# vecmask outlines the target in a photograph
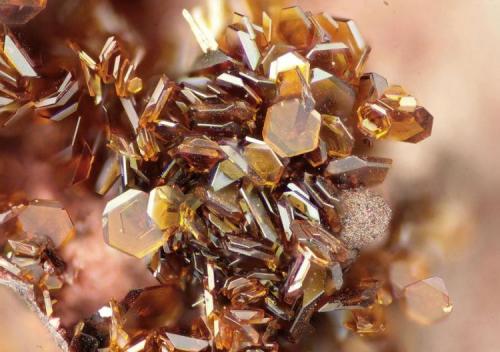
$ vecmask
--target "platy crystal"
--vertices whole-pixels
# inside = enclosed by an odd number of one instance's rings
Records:
[[[447,316],[453,309],[444,281],[438,277],[431,277],[406,286],[404,290],[405,307],[408,317],[422,324],[430,324],[440,320]]]
[[[141,258],[158,249],[163,243],[163,234],[161,230],[149,216],[147,212],[148,202],[148,194],[138,190],[130,189],[107,203],[103,213],[103,225],[104,239],[107,244],[123,252],[136,257]]]

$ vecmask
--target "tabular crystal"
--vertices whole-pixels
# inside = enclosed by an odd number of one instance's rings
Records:
[[[199,352],[205,350],[209,345],[208,341],[181,335],[166,332],[166,335],[168,339],[167,344],[171,349],[173,351],[195,352]]]
[[[361,132],[370,137],[377,139],[388,139],[413,143],[417,143],[429,137],[432,131],[433,117],[425,108],[418,106],[415,98],[407,93],[401,86],[392,86],[387,88],[379,99],[371,102],[369,101],[361,105],[358,110],[358,125]]]
[[[345,43],[350,49],[352,56],[352,69],[356,77],[359,77],[362,71],[371,49],[365,42],[355,22],[349,19],[340,19],[336,18],[335,20],[338,25],[337,31],[331,34],[333,40]]]
[[[358,101],[366,101],[373,102],[380,98],[384,92],[388,88],[388,84],[386,79],[380,75],[376,73],[366,73],[361,76],[359,84]]]
[[[453,307],[448,296],[448,292],[442,279],[438,277],[433,277],[419,281],[409,285],[404,289],[405,307],[407,315],[412,319],[422,324],[431,324],[445,317],[451,312]]]
[[[177,227],[179,224],[179,208],[184,198],[184,194],[179,189],[174,186],[167,185],[155,188],[150,192],[147,209],[147,212],[149,216],[161,230],[171,227]]]
[[[20,208],[18,215],[18,223],[22,230],[30,236],[36,236],[47,237],[51,239],[55,247],[59,247],[68,241],[74,234],[75,230],[71,220],[68,214],[61,204],[55,201],[41,200],[34,200],[27,205]]]
[[[98,57],[93,58],[98,40],[82,34],[84,50],[72,41],[73,58],[38,39],[31,49],[35,62],[7,28],[0,35],[0,110],[9,114],[6,126],[29,114],[44,117],[43,124],[74,126],[70,146],[57,155],[75,169],[73,181],[102,195],[111,189],[125,192],[107,203],[103,215],[104,239],[110,246],[138,258],[148,257],[145,264],[162,286],[133,290],[119,303],[113,300],[97,314],[76,325],[69,349],[78,352],[101,350],[136,352],[268,351],[307,349],[304,345],[293,346],[318,323],[330,320],[312,315],[325,311],[358,334],[378,334],[384,331],[383,309],[395,298],[403,298],[410,318],[425,323],[440,319],[452,309],[442,280],[413,271],[411,246],[379,246],[387,237],[391,211],[384,199],[364,188],[382,183],[392,163],[389,159],[360,156],[379,138],[417,143],[431,134],[433,117],[401,86],[389,86],[383,76],[361,72],[370,51],[353,21],[304,11],[294,6],[275,12],[275,1],[266,14],[263,1],[251,1],[251,17],[235,13],[229,26],[220,28],[229,16],[227,0],[209,1],[212,10],[205,14],[201,8],[183,12],[203,52],[187,75],[176,82],[161,74],[159,80],[136,75],[156,71],[149,45],[121,19],[114,6],[94,7],[99,1],[66,1],[100,16],[88,16],[92,35],[110,28],[115,34],[106,40]],[[53,306],[61,295],[56,292],[72,280],[52,245],[61,246],[75,232],[67,213],[57,204],[37,201],[5,209],[6,203],[19,201],[17,194],[0,195],[0,253],[0,274],[15,275],[34,286],[39,308],[55,327],[60,305]],[[45,7],[46,1],[0,0],[0,20],[24,22]],[[344,328],[337,326],[333,343],[336,349],[345,350]],[[331,350],[332,346],[319,343],[313,348]],[[262,24],[250,21],[262,15]],[[55,138],[63,138],[66,127]]]
[[[332,160],[328,165],[325,171],[325,175],[332,176],[336,184],[340,186],[352,187],[361,186],[372,186],[381,183],[385,178],[392,163],[390,159],[385,158],[367,157],[350,156],[342,159]]]
[[[396,294],[400,294],[404,289],[407,286],[428,277],[428,269],[427,264],[423,258],[417,257],[415,256],[397,260],[391,263],[389,269],[389,279],[393,289]]]
[[[322,125],[320,133],[321,140],[325,142],[327,147],[328,155],[332,157],[345,157],[350,155],[354,146],[355,141],[351,134],[340,118],[336,116],[326,115],[322,115]]]
[[[388,139],[413,143],[417,143],[425,139],[432,134],[433,117],[424,107],[417,107],[413,113],[403,112],[392,113],[392,125],[386,137]]]
[[[176,154],[184,159],[191,167],[193,171],[202,172],[207,172],[211,170],[219,160],[223,159],[222,151],[217,143],[208,139],[202,138],[187,138],[177,147]]]
[[[358,109],[358,126],[360,131],[364,134],[370,137],[377,139],[384,137],[390,130],[392,121],[390,117],[389,112],[386,107],[380,104],[374,103],[370,103],[362,106]]]
[[[313,38],[314,33],[314,29],[312,24],[300,7],[296,6],[287,8],[281,10],[279,18],[280,19],[278,27],[281,35],[287,43],[292,45],[300,49],[307,48],[310,44]]]
[[[271,148],[270,148],[264,143],[252,143],[244,147],[244,155],[249,167],[249,176],[254,180],[255,184],[265,186],[273,186],[278,183],[284,170],[284,167],[281,161],[276,155]]]
[[[342,118],[349,118],[353,112],[356,95],[353,88],[334,75],[319,68],[315,68],[312,70],[311,89],[314,99],[316,102],[316,108],[320,113],[338,116]]]
[[[160,247],[163,243],[163,233],[149,216],[147,212],[148,200],[148,194],[138,190],[130,189],[107,203],[103,213],[103,226],[104,238],[107,244],[123,252],[136,257],[141,258],[154,251]]]
[[[263,132],[264,141],[281,157],[291,157],[307,153],[317,148],[319,141],[319,133],[321,125],[321,115],[315,110],[311,110],[306,107],[303,101],[296,99],[292,99],[279,102],[269,108],[266,117]]]
[[[349,66],[351,58],[348,46],[343,43],[338,42],[334,43],[322,43],[318,44],[310,50],[306,57],[310,60],[313,66],[326,68],[328,72],[332,72],[341,78],[347,81],[351,78],[352,73]]]

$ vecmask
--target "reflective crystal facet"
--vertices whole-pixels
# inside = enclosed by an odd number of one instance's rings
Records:
[[[338,41],[347,44],[351,52],[352,58],[352,64],[351,62],[352,69],[356,77],[359,77],[361,74],[369,54],[371,50],[364,40],[357,26],[353,20],[336,18],[335,19],[337,26],[332,34],[331,32],[333,41]]]
[[[179,208],[184,198],[184,194],[174,186],[167,185],[155,188],[150,192],[148,201],[147,212],[150,217],[160,229],[164,230],[168,228],[176,228],[179,224]]]
[[[0,114],[7,117],[3,133],[5,143],[23,141],[22,150],[30,151],[41,143],[17,138],[32,117],[43,139],[47,129],[56,131],[51,144],[68,146],[49,161],[50,148],[33,149],[36,162],[29,169],[60,163],[61,174],[71,171],[72,189],[38,189],[65,197],[75,192],[85,200],[87,190],[118,195],[106,204],[103,215],[104,240],[112,247],[140,259],[160,286],[131,290],[121,302],[113,301],[76,325],[62,313],[75,303],[75,290],[82,282],[59,255],[59,249],[75,231],[66,211],[58,204],[45,201],[27,202],[17,190],[0,195],[0,285],[13,278],[29,288],[36,310],[53,329],[65,330],[71,352],[175,352],[229,351],[274,352],[281,350],[356,350],[347,345],[354,335],[384,335],[384,311],[397,298],[411,319],[424,323],[437,321],[452,310],[442,279],[429,277],[426,266],[416,259],[414,243],[406,238],[414,218],[398,210],[392,237],[391,210],[384,198],[365,188],[382,183],[392,163],[389,159],[360,156],[381,138],[416,143],[430,136],[433,118],[402,86],[388,86],[384,77],[362,71],[370,50],[353,21],[290,7],[279,11],[278,2],[247,1],[251,14],[229,13],[232,1],[208,0],[208,12],[201,6],[182,12],[203,52],[177,82],[160,74],[159,79],[147,75],[169,67],[167,62],[155,62],[155,58],[178,55],[168,48],[151,56],[155,36],[147,35],[148,25],[137,32],[128,22],[129,5],[118,6],[119,1],[61,1],[67,19],[80,15],[86,24],[80,36],[70,23],[67,28],[83,46],[71,41],[69,53],[32,36],[32,27],[20,30],[34,45],[24,48],[6,26],[0,37]],[[0,21],[25,22],[47,5],[45,0],[0,1]],[[318,327],[333,334],[325,345],[320,340],[301,341],[303,336]],[[393,350],[392,344],[379,339],[366,342],[361,348]],[[54,25],[43,16],[32,25],[48,25],[40,33],[51,33]],[[112,32],[100,50],[99,38],[106,31]],[[8,171],[16,152],[1,165]],[[80,214],[77,227],[88,232]],[[315,318],[317,312],[330,312],[327,316]],[[55,172],[54,185],[59,184],[60,174]],[[92,275],[93,266],[81,268]],[[125,273],[135,280],[135,270]],[[260,24],[250,19],[263,17]]]
[[[364,101],[373,102],[379,99],[387,88],[388,88],[388,84],[386,79],[380,75],[376,73],[367,73],[362,75],[360,79],[359,86],[358,101]]]
[[[322,125],[320,133],[321,140],[326,143],[328,155],[332,157],[345,157],[350,155],[354,146],[355,141],[350,132],[339,117],[328,115],[322,115]]]
[[[355,95],[353,88],[334,75],[327,72],[319,68],[312,69],[311,90],[316,103],[316,108],[320,113],[338,116],[346,119],[350,117],[354,109]]]
[[[409,285],[404,289],[404,293],[406,314],[412,319],[422,324],[430,324],[440,320],[447,316],[452,311],[453,307],[448,296],[448,292],[442,279],[438,277],[432,277],[427,279],[419,281]]]
[[[107,203],[103,213],[103,224],[104,238],[107,244],[123,252],[136,257],[141,258],[153,252],[163,244],[163,234],[161,230],[149,216],[147,212],[148,204],[148,194],[141,191],[130,189]]]
[[[317,148],[319,141],[319,133],[321,125],[321,115],[315,110],[311,110],[306,107],[304,102],[298,99],[292,99],[279,102],[269,108],[266,117],[263,132],[264,141],[281,157],[291,157],[307,153]]]
[[[300,49],[307,48],[310,44],[313,38],[314,31],[312,23],[303,11],[298,6],[286,8],[280,11],[278,29],[285,42]]]
[[[265,186],[274,186],[279,182],[284,169],[284,167],[281,161],[276,155],[271,148],[270,148],[264,143],[252,143],[244,147],[244,156],[249,166],[249,175],[256,185]]]
[[[60,203],[55,201],[41,200],[34,200],[27,205],[21,207],[18,216],[18,223],[23,231],[29,235],[34,236],[49,237],[56,248],[66,243],[74,235],[75,231],[73,224],[67,212]]]
[[[381,97],[377,100],[372,102],[367,102],[360,106],[358,110],[358,125],[361,132],[370,137],[378,139],[382,138],[413,143],[417,143],[429,137],[432,131],[433,117],[425,108],[418,106],[415,98],[410,95],[400,86],[391,86],[385,90]]]
[[[429,137],[432,133],[433,117],[424,107],[417,107],[413,113],[403,112],[392,113],[392,122],[391,127],[386,137],[388,139],[413,143],[417,143]]]
[[[372,138],[378,139],[384,137],[390,130],[392,121],[390,117],[389,112],[386,107],[380,104],[376,103],[368,103],[358,108],[358,126],[360,131],[365,135]]]
[[[350,156],[345,158],[331,161],[328,165],[325,171],[325,174],[332,177],[336,184],[346,187],[368,186],[372,186],[383,182],[392,164],[392,160],[384,158]]]
[[[209,345],[209,341],[199,339],[166,332],[165,336],[166,335],[168,339],[167,344],[172,351],[195,352],[200,352],[206,349]]]
[[[177,147],[176,154],[184,159],[194,171],[201,172],[207,172],[211,170],[219,160],[223,159],[222,151],[217,143],[208,139],[200,138],[187,138]]]

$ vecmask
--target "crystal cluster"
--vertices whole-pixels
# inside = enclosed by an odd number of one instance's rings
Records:
[[[19,278],[22,282],[34,287],[34,298],[39,305],[41,310],[49,319],[50,324],[57,329],[60,323],[58,318],[53,316],[53,305],[58,301],[53,299],[53,295],[58,293],[63,287],[66,282],[66,265],[56,251],[71,239],[75,232],[73,224],[66,210],[58,203],[54,201],[35,200],[28,203],[15,206],[0,215],[0,230],[3,234],[0,238],[0,245],[3,249],[3,255],[0,259],[0,277],[2,272]]]
[[[4,32],[0,57],[0,103],[10,122],[22,107],[54,123],[73,118],[77,123],[69,150],[70,157],[77,155],[72,183],[89,183],[100,196],[119,189],[121,193],[107,203],[103,213],[104,240],[109,246],[145,261],[160,285],[131,291],[123,301],[111,301],[108,307],[74,326],[69,348],[74,351],[275,351],[300,341],[312,331],[311,318],[316,314],[343,314],[345,327],[363,336],[384,332],[384,307],[400,298],[410,318],[425,323],[440,319],[452,310],[442,279],[411,274],[407,267],[396,268],[397,261],[377,264],[383,274],[371,274],[360,255],[362,249],[384,241],[391,212],[383,200],[364,188],[383,183],[393,161],[367,154],[366,146],[379,138],[418,143],[430,135],[433,117],[399,86],[389,86],[382,76],[362,72],[370,50],[352,20],[336,18],[324,13],[313,14],[292,6],[272,15],[263,13],[262,24],[253,23],[249,17],[237,13],[216,40],[201,21],[186,11],[182,12],[203,51],[188,76],[174,81],[162,74],[152,86],[136,74],[142,58],[141,51],[131,55],[117,36],[110,37],[97,55],[73,42],[69,45],[79,63],[57,78],[38,77],[33,63],[9,30]],[[41,287],[48,317],[52,314],[50,291],[62,288],[62,263],[52,251],[67,242],[74,231],[70,218],[60,206],[46,201],[34,201],[2,213],[4,255],[0,267]],[[32,15],[46,5],[43,1],[23,9]],[[39,83],[51,80],[50,90],[34,89]],[[17,12],[8,18],[22,22]],[[1,15],[6,15],[6,5],[0,5]],[[89,120],[82,132],[81,118]],[[390,276],[383,270],[392,264]]]

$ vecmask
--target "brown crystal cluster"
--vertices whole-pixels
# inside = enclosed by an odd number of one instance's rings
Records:
[[[380,75],[362,72],[370,51],[353,21],[290,7],[273,16],[263,12],[261,24],[253,23],[247,15],[235,14],[233,22],[215,39],[202,22],[187,11],[183,13],[203,51],[187,77],[174,81],[163,75],[153,82],[136,74],[144,54],[130,50],[115,36],[109,37],[98,54],[70,42],[77,64],[60,67],[65,73],[56,77],[37,73],[35,65],[9,30],[3,30],[0,54],[0,102],[8,125],[28,112],[57,123],[71,118],[77,122],[70,148],[63,153],[72,165],[73,183],[88,183],[102,196],[114,187],[121,193],[106,204],[103,214],[104,241],[121,252],[146,260],[159,285],[130,292],[124,300],[111,302],[90,318],[81,321],[67,337],[72,351],[266,351],[289,350],[312,330],[311,319],[321,313],[342,312],[345,327],[361,335],[379,334],[384,330],[383,309],[395,299],[404,298],[410,318],[426,323],[440,319],[452,310],[442,279],[416,274],[412,262],[391,253],[391,263],[377,261],[377,271],[358,258],[362,249],[384,242],[391,211],[381,198],[364,188],[382,183],[393,161],[367,155],[367,147],[380,138],[416,143],[431,135],[432,116],[399,86],[390,86]],[[11,207],[1,214],[3,257],[0,267],[39,289],[46,315],[52,315],[52,294],[65,284],[64,264],[53,251],[68,241],[75,230],[66,212],[57,204],[41,200]],[[12,22],[31,17],[19,9],[11,14]],[[1,16],[8,11],[0,5]]]

